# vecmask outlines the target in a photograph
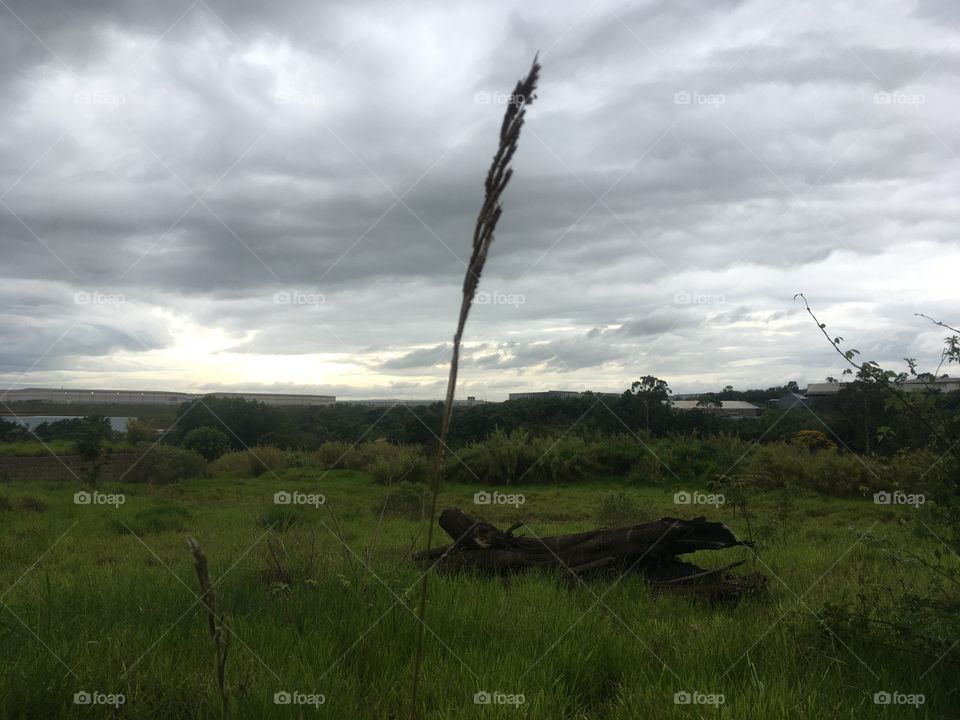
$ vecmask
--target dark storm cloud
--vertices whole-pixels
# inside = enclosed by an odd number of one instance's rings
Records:
[[[941,270],[958,258],[954,229],[960,213],[953,198],[960,163],[955,101],[960,55],[949,34],[959,14],[936,0],[860,13],[825,3],[667,1],[620,5],[333,3],[9,1],[0,24],[0,252],[4,326],[10,339],[0,349],[4,378],[11,383],[43,354],[32,379],[70,382],[69,371],[125,373],[122,361],[141,354],[136,379],[170,376],[157,352],[201,345],[215,358],[314,356],[361,374],[369,395],[416,387],[439,395],[474,220],[506,93],[537,48],[544,52],[544,82],[525,131],[499,232],[480,287],[488,299],[473,309],[462,386],[502,394],[518,386],[556,383],[616,391],[647,370],[677,377],[688,385],[776,381],[788,373],[817,379],[831,363],[810,341],[791,294],[803,288],[841,325],[863,316],[861,344],[893,360],[929,341],[924,329],[902,324],[910,309],[950,313],[949,281]],[[71,301],[78,292],[126,297],[123,309]],[[349,395],[352,382],[332,374],[328,383]],[[208,369],[178,382],[209,385]],[[283,387],[318,386],[313,379],[293,378]],[[246,386],[277,384],[252,377]]]

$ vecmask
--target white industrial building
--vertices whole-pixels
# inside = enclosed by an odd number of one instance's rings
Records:
[[[735,400],[731,401],[727,400],[721,401],[719,405],[713,404],[703,404],[698,400],[668,400],[667,403],[674,409],[680,411],[691,411],[696,410],[730,418],[743,417],[759,417],[762,413],[762,408],[745,401]]]
[[[206,397],[229,398],[240,398],[275,406],[317,406],[334,405],[336,396],[320,395],[269,393],[242,393],[224,392],[202,393],[188,393],[164,391],[134,390],[73,389],[27,388],[4,391],[0,395],[5,404],[24,402],[65,405],[78,404],[91,405],[177,405]]]

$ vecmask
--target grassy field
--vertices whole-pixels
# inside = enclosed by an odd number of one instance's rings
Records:
[[[222,717],[214,655],[185,538],[196,536],[208,557],[231,640],[227,670],[228,718],[303,717],[373,718],[408,717],[420,572],[407,560],[412,545],[423,540],[424,523],[406,519],[379,519],[373,508],[386,490],[358,471],[320,472],[291,470],[254,479],[210,478],[173,486],[103,485],[97,491],[124,494],[123,505],[75,504],[72,483],[17,483],[0,486],[0,657],[6,670],[0,680],[0,716],[7,718],[104,717],[171,718]],[[741,558],[770,577],[770,592],[732,607],[711,607],[684,597],[654,596],[640,580],[596,581],[571,588],[548,576],[528,575],[507,582],[470,578],[431,578],[421,717],[440,718],[824,718],[950,717],[957,704],[957,675],[943,662],[930,670],[931,661],[834,637],[814,616],[824,602],[853,598],[861,582],[918,583],[861,536],[865,531],[911,548],[921,542],[905,523],[913,510],[811,496],[799,498],[782,522],[755,521],[752,529],[763,538],[757,561],[746,548],[692,558],[707,567]],[[697,513],[672,503],[672,489],[625,487],[612,482],[577,486],[510,488],[526,495],[523,507],[484,507],[483,516],[500,524],[523,518],[530,533],[541,535],[594,528],[601,494],[620,488],[636,499],[644,519]],[[282,490],[326,494],[326,507],[274,506],[273,493]],[[891,707],[873,704],[876,691],[923,693],[925,705]],[[443,492],[442,503],[474,511],[472,487],[452,486]],[[77,692],[124,695],[121,706],[75,704]],[[477,692],[523,695],[523,704],[474,704]],[[723,704],[675,704],[679,692],[723,695]],[[728,506],[702,511],[746,535],[746,528]],[[275,694],[284,692],[307,704],[275,705]],[[278,571],[266,544],[271,535],[283,572]],[[328,508],[334,511],[347,547],[338,540]],[[774,507],[757,506],[757,517],[770,516]]]

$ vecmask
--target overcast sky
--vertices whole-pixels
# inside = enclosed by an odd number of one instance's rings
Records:
[[[960,154],[960,6],[948,0],[853,2],[416,2],[5,0],[0,9],[0,387],[56,386],[186,390],[279,390],[328,392],[344,397],[441,397],[473,225],[507,95],[539,49],[543,66],[539,98],[529,111],[501,222],[467,329],[459,392],[493,400],[524,389],[622,390],[643,373],[664,377],[677,392],[756,387],[839,376],[842,366],[793,295],[803,290],[827,326],[871,358],[898,366],[905,355],[935,367],[943,333],[913,315],[920,311],[956,324]]]

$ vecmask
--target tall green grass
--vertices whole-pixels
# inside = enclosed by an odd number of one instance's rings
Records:
[[[127,702],[116,715],[136,718],[222,717],[206,617],[196,601],[196,580],[184,537],[196,536],[210,561],[219,607],[234,634],[226,671],[231,718],[339,717],[381,719],[407,712],[416,621],[411,612],[421,573],[408,561],[423,521],[372,513],[387,490],[362,473],[320,470],[298,467],[253,477],[196,479],[179,485],[103,484],[102,493],[126,492],[126,502],[118,508],[74,505],[71,483],[10,483],[0,490],[0,569],[0,651],[7,671],[0,678],[0,717],[113,717],[105,708],[73,705],[73,694],[82,690],[125,693]],[[720,717],[737,719],[948,717],[955,707],[956,668],[931,661],[901,654],[866,638],[834,638],[815,616],[825,603],[855,598],[863,583],[923,589],[923,573],[894,563],[859,536],[866,530],[909,548],[933,550],[937,541],[912,534],[912,510],[809,495],[796,498],[789,520],[791,533],[770,532],[756,564],[746,549],[692,558],[708,568],[739,557],[770,576],[770,592],[734,607],[711,607],[678,596],[656,596],[636,578],[571,587],[535,572],[504,582],[469,577],[433,579],[419,708],[425,718],[665,718]],[[523,518],[529,534],[542,535],[593,528],[611,492],[620,492],[647,518],[705,512],[672,504],[672,489],[597,479],[585,484],[518,484],[525,505],[474,507],[472,486],[451,484],[442,491],[441,505],[459,505],[503,526]],[[337,510],[351,554],[335,538],[323,507],[299,506],[287,523],[271,500],[278,490],[324,493]],[[924,692],[927,703],[918,711],[873,705],[875,691]],[[684,690],[723,693],[727,702],[719,708],[674,705],[674,693]],[[326,701],[319,709],[274,705],[275,692],[324,693]],[[519,708],[473,704],[475,692],[523,693],[525,701]],[[751,509],[759,518],[776,518],[776,498],[758,494]],[[723,506],[704,510],[746,535],[744,520]],[[271,537],[289,582],[281,582],[266,542]],[[43,513],[28,510],[24,498],[44,503]]]

